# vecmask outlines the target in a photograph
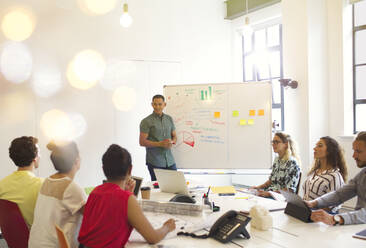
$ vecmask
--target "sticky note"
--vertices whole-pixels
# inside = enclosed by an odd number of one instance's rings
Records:
[[[214,118],[220,118],[220,112],[214,112]]]
[[[234,117],[238,117],[239,115],[239,111],[236,110],[232,112],[232,116]]]
[[[264,109],[259,109],[258,112],[258,116],[264,116]]]
[[[246,125],[247,125],[247,120],[243,119],[241,121],[240,119],[240,124],[241,126]]]
[[[236,193],[236,191],[234,187],[235,186],[217,186],[215,187],[211,187],[211,192],[215,194],[224,193]]]
[[[248,121],[248,125],[254,125],[254,119],[249,119]]]
[[[249,116],[255,116],[256,111],[254,110],[249,110]]]

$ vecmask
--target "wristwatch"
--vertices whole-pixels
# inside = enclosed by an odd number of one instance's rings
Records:
[[[334,215],[333,220],[334,218],[335,223],[334,226],[342,224],[340,223],[343,218],[339,215]]]

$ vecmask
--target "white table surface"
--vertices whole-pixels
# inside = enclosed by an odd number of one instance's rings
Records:
[[[211,238],[202,240],[189,237],[176,236],[171,238],[162,240],[158,245],[150,245],[145,242],[139,242],[135,241],[127,243],[126,247],[147,247],[170,248],[193,247],[244,247],[248,248],[255,247],[261,248],[282,247],[295,248],[310,247],[319,247],[323,248],[328,247],[347,247],[351,248],[366,247],[366,241],[358,239],[352,238],[353,234],[366,228],[366,224],[358,225],[331,226],[321,223],[305,223],[285,214],[284,211],[276,211],[270,213],[273,218],[273,228],[267,231],[262,231],[250,227],[250,221],[246,228],[252,237],[248,240],[238,238],[234,239],[232,243],[223,244]],[[210,194],[210,200],[216,202],[214,203],[222,208],[219,212],[212,213],[208,210],[203,211],[202,216],[195,217],[179,215],[179,218],[188,221],[192,221],[206,223],[207,228],[198,232],[198,234],[205,233],[214,222],[218,218],[227,211],[232,209],[237,210],[248,210],[256,204],[264,205],[268,208],[277,208],[284,207],[286,203],[249,195],[242,193],[238,193],[234,196],[221,196]],[[151,195],[151,200],[166,201],[172,198],[175,194],[164,193],[154,190]],[[234,199],[237,197],[242,197],[249,196],[249,199]],[[200,197],[196,200],[200,202]]]

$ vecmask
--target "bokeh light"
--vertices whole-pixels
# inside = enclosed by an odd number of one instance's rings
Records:
[[[53,109],[44,113],[42,116],[40,123],[41,129],[45,136],[52,140],[67,141],[74,140],[79,137],[85,134],[87,128],[87,124],[84,117],[78,113],[66,113],[57,109]]]
[[[119,87],[121,86],[132,85],[137,81],[137,68],[135,62],[131,61],[123,60],[112,59],[107,62],[107,64],[106,69],[103,77],[100,82],[101,86],[105,89],[110,90],[114,90]]]
[[[78,3],[81,10],[85,13],[89,15],[102,15],[107,13],[114,9],[116,5],[117,0],[102,0],[104,1],[98,0],[78,0]]]
[[[32,96],[28,94],[21,91],[16,91],[18,92],[13,92],[1,95],[0,100],[0,119],[2,124],[13,124],[29,120],[29,115],[33,110],[29,103],[29,100]]]
[[[28,80],[31,75],[33,61],[32,56],[28,48],[24,44],[17,42],[9,42],[4,44],[0,57],[0,70],[3,75],[5,79],[13,83],[17,83],[18,84]]]
[[[1,25],[2,30],[5,36],[9,39],[15,41],[22,41],[30,37],[34,30],[36,24],[36,20],[34,16],[30,10],[23,8],[15,8],[5,14],[2,20]]]
[[[73,139],[75,139],[84,135],[87,129],[87,124],[85,119],[81,114],[74,112],[72,113],[68,113],[68,116],[72,124],[73,128],[73,136],[72,134]]]
[[[33,90],[35,94],[41,97],[50,97],[54,95],[58,92],[59,92],[62,87],[61,73],[59,68],[57,65],[50,63],[46,64],[42,64],[34,68],[33,77],[32,75],[31,83]]]
[[[70,119],[65,112],[64,112],[60,110],[54,109],[44,113],[41,118],[40,125],[41,129],[45,136],[46,136],[51,139],[58,140],[72,140],[74,131],[72,125],[72,123]]]
[[[98,52],[91,50],[85,50],[78,53],[69,64],[67,70],[67,77],[69,81],[72,86],[78,89],[87,89],[93,87],[103,76],[105,71],[106,65],[104,60],[102,56]]]
[[[136,93],[135,89],[124,86],[121,86],[114,91],[113,95],[112,100],[116,108],[121,111],[129,111],[136,105],[136,101],[137,97],[136,98]]]

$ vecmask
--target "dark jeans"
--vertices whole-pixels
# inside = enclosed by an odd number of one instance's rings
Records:
[[[151,177],[151,181],[156,181],[156,177],[153,169],[160,169],[173,170],[177,170],[176,165],[177,164],[174,164],[168,167],[159,167],[152,165],[148,163],[147,162],[148,169]]]

